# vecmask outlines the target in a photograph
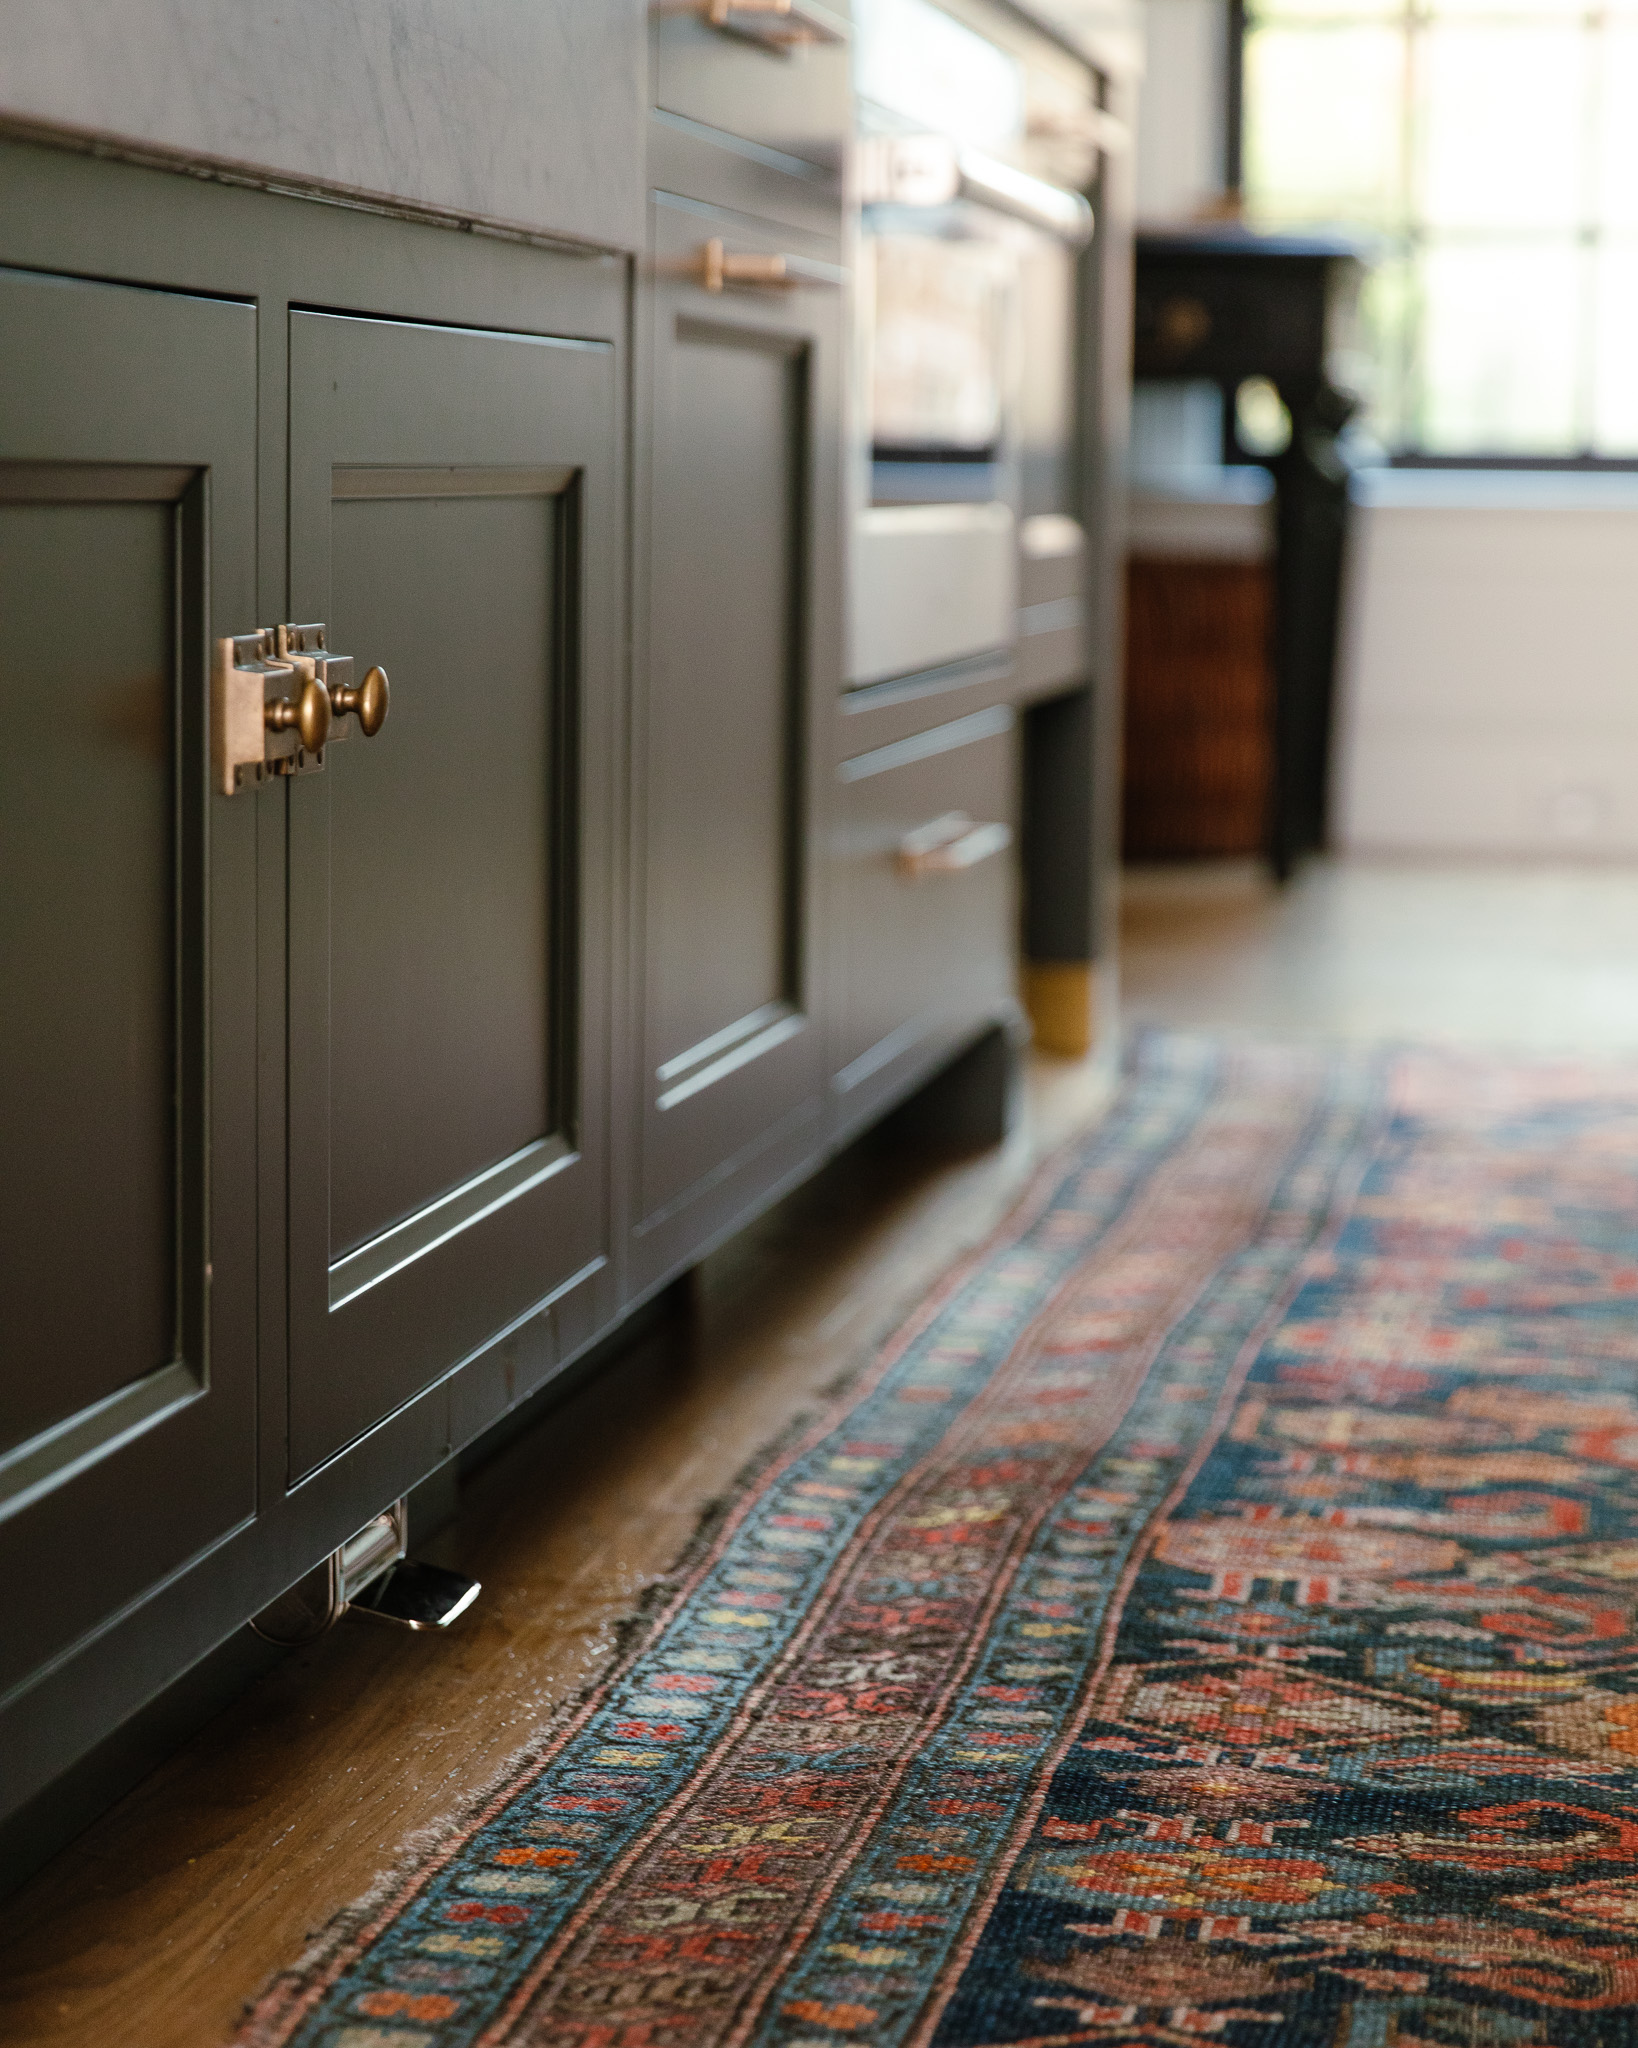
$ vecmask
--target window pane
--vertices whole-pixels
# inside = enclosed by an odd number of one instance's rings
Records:
[[[1422,84],[1418,114],[1421,211],[1430,228],[1574,228],[1584,217],[1589,130],[1586,58],[1589,37],[1580,27],[1465,25],[1430,26],[1423,34],[1419,59]]]
[[[1563,20],[1568,23],[1580,23],[1589,12],[1588,0],[1422,0],[1423,10],[1433,17],[1532,17],[1539,21]]]
[[[1626,240],[1607,245],[1597,261],[1594,338],[1594,452],[1605,455],[1638,454],[1638,242]]]
[[[1385,249],[1368,273],[1361,290],[1359,332],[1364,362],[1345,366],[1350,386],[1362,397],[1361,424],[1390,449],[1397,450],[1413,443],[1414,429],[1410,389],[1415,350],[1415,323],[1417,308],[1414,265],[1403,249]]]
[[[1256,219],[1269,223],[1344,221],[1385,227],[1399,220],[1404,204],[1402,169],[1404,34],[1398,27],[1259,28],[1249,35],[1246,52],[1247,202]]]
[[[1579,446],[1577,374],[1584,255],[1572,242],[1530,246],[1434,245],[1422,259],[1421,444],[1433,453],[1571,453]]]
[[[1263,4],[1248,0],[1247,15],[1254,26],[1277,26],[1285,21],[1300,22],[1313,20],[1334,21],[1341,20],[1367,22],[1382,19],[1397,19],[1406,13],[1405,0],[1263,0]]]
[[[1638,228],[1638,25],[1629,21],[1610,28],[1601,39],[1598,60],[1598,85],[1600,97],[1600,142],[1596,202],[1598,218],[1609,227]]]

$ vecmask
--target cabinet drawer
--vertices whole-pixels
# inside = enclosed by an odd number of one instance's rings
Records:
[[[1005,1015],[1013,1000],[1016,909],[1014,714],[998,705],[843,762],[834,847],[841,999],[834,1082],[846,1119],[865,1113],[912,1067],[928,1065],[984,1018]]]
[[[743,7],[714,8],[711,0],[673,0],[656,11],[655,100],[661,110],[756,144],[834,175],[840,172],[844,139],[850,123],[850,62],[846,0],[794,0],[789,15],[758,11],[753,0]],[[815,39],[804,43],[781,40],[799,23],[810,27]]]

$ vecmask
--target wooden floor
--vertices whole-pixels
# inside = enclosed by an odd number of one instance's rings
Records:
[[[988,1231],[1040,1151],[1095,1115],[1107,1085],[1097,1065],[1036,1061],[1025,1130],[1004,1151],[958,1162],[859,1147],[705,1266],[691,1318],[655,1335],[471,1485],[441,1552],[485,1582],[479,1607],[443,1641],[350,1624],[283,1663],[0,1907],[0,2041],[91,2048],[220,2048],[236,2027],[244,2000],[400,1853],[407,1836],[458,1806],[602,1660],[635,1596],[675,1558],[703,1510],[753,1453],[869,1349],[955,1255]],[[1638,872],[1442,867],[1315,867],[1283,895],[1243,866],[1139,872],[1128,886],[1122,970],[1126,1019],[1208,1028],[1450,1037],[1638,1050]]]
[[[1282,892],[1254,862],[1130,870],[1124,892],[1121,978],[1124,1020],[1352,1038],[1419,1036],[1511,1046],[1625,1052],[1638,1049],[1638,867],[1385,861],[1313,862]]]

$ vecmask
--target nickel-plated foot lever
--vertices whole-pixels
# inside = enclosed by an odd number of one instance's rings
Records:
[[[407,1561],[408,1505],[403,1498],[364,1526],[294,1586],[251,1620],[251,1627],[266,1640],[288,1648],[312,1641],[347,1613],[415,1631],[446,1628],[472,1605],[481,1590],[480,1583],[444,1567]]]

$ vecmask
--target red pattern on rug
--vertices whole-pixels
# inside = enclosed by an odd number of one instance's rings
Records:
[[[997,1236],[944,1283],[844,1397],[746,1484],[617,1661],[480,1807],[340,1924],[259,2002],[243,2039],[316,2048],[430,2048],[525,2042],[573,2048],[1064,2048],[1080,2041],[1377,2044],[1628,2041],[1638,1973],[1638,1076],[1555,1062],[1516,1067],[1433,1052],[1346,1055],[1150,1039],[1118,1108],[1048,1169]]]

